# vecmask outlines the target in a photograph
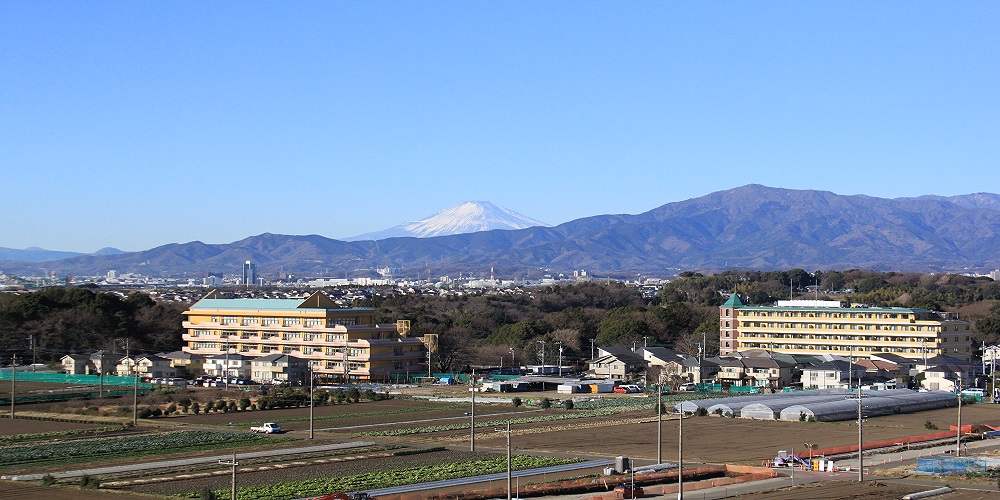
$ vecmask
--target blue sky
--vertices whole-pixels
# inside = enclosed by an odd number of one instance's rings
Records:
[[[106,246],[136,251],[174,242],[226,243],[265,232],[346,237],[418,219],[467,200],[489,200],[552,225],[595,214],[644,212],[661,205],[751,183],[886,197],[1000,192],[996,170],[1000,147],[1000,2],[54,2],[0,2],[0,247],[90,251]]]

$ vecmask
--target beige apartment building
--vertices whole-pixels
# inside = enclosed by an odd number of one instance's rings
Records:
[[[254,358],[277,354],[289,355],[306,361],[319,379],[335,381],[389,381],[404,375],[426,373],[426,349],[421,338],[411,335],[409,321],[376,324],[374,308],[342,308],[320,291],[305,299],[246,299],[222,298],[214,291],[184,311],[184,352],[207,356],[224,355],[228,352]]]
[[[720,309],[720,355],[724,356],[751,349],[761,349],[785,354],[818,355],[830,354],[864,359],[878,353],[891,353],[908,359],[917,360],[943,355],[970,361],[973,351],[971,322],[959,320],[956,314],[915,308],[842,307],[840,302],[807,300],[779,301],[773,306],[746,306],[735,293]]]

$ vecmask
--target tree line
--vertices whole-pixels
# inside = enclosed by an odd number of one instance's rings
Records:
[[[487,366],[540,363],[543,346],[548,364],[556,361],[560,345],[565,361],[590,359],[592,346],[640,347],[644,345],[670,345],[680,352],[697,355],[699,346],[710,356],[718,353],[718,308],[731,293],[738,293],[750,305],[765,305],[787,298],[837,300],[843,303],[920,308],[956,312],[976,325],[976,343],[1000,344],[1000,284],[988,278],[948,274],[893,273],[861,270],[808,272],[799,268],[785,271],[731,271],[715,274],[685,272],[660,288],[655,296],[645,296],[638,288],[618,283],[592,282],[504,291],[500,290],[472,292],[457,296],[398,294],[388,288],[375,290],[353,305],[375,307],[378,322],[411,319],[416,334],[439,334],[440,351],[434,359],[434,370],[453,371],[474,363]],[[125,297],[84,288],[51,288],[25,294],[0,294],[0,348],[26,353],[31,337],[42,361],[54,361],[66,353],[113,348],[117,339],[130,338],[134,352],[172,351],[181,348],[183,312],[190,304],[153,301],[147,294],[133,293]]]
[[[183,312],[188,304],[153,301],[147,294],[135,292],[126,297],[79,287],[52,287],[29,293],[14,294],[8,293],[0,294],[0,348],[10,353],[16,352],[22,360],[31,355],[32,347],[37,354],[39,362],[52,362],[69,353],[81,353],[99,349],[111,349],[124,353],[124,339],[129,339],[131,352],[153,352],[178,350],[181,346]]]

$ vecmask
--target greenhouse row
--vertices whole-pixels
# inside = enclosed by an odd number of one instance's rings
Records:
[[[856,419],[858,412],[857,393],[834,389],[830,390],[816,390],[687,401],[676,404],[673,410],[691,413],[703,409],[709,413],[736,418],[789,420],[838,421]],[[862,391],[862,416],[869,417],[914,412],[955,406],[959,403],[956,395],[945,391],[919,392],[903,389],[880,391]]]

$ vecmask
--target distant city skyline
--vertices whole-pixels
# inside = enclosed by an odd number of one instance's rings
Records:
[[[305,2],[288,5],[224,3],[174,4],[20,2],[0,5],[0,44],[8,49],[0,62],[0,161],[4,190],[0,200],[0,247],[92,252],[106,246],[132,251],[185,242],[226,243],[266,232],[339,238],[382,230],[470,200],[487,200],[553,225],[592,215],[644,212],[664,204],[753,183],[791,189],[812,189],[889,198],[1000,191],[993,173],[1000,149],[1000,65],[997,3],[675,3],[657,4],[571,3],[469,4],[465,3],[371,4]]]

